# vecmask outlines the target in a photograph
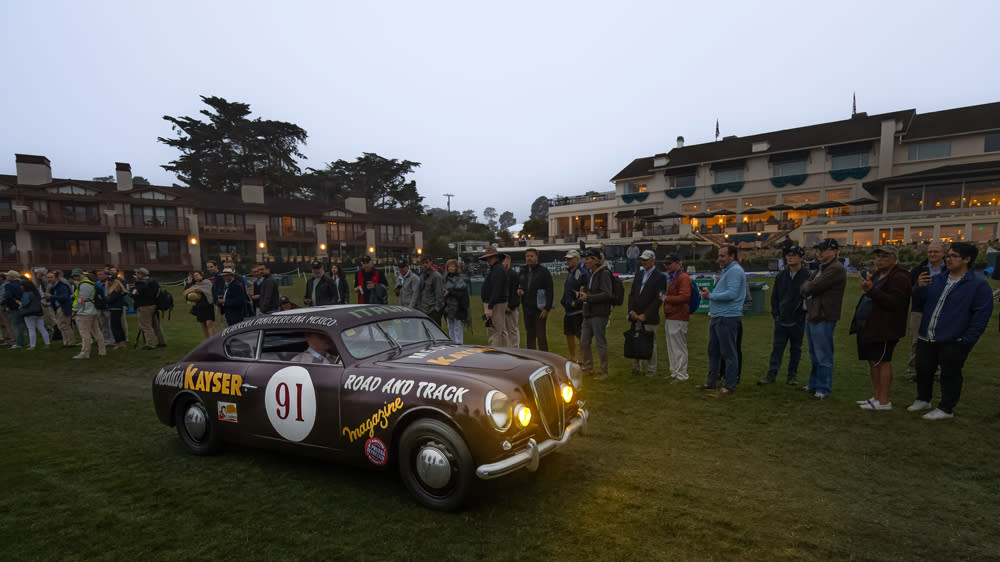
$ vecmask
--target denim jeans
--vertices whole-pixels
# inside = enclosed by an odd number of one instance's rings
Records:
[[[768,372],[766,376],[767,380],[774,381],[781,366],[786,344],[790,345],[787,375],[788,380],[796,379],[798,367],[801,357],[801,349],[804,336],[805,323],[788,326],[784,326],[779,322],[775,322],[773,334],[773,343]]]
[[[9,317],[15,334],[15,344],[23,348],[26,344],[26,326],[23,319],[23,316],[20,310],[14,310],[9,313]]]
[[[832,382],[834,358],[834,351],[833,334],[836,322],[824,322],[814,323],[806,321],[806,330],[808,337],[808,346],[810,359],[812,363],[808,386],[811,390],[824,394],[829,394],[832,390]]]
[[[709,332],[709,342],[708,346],[709,370],[706,386],[713,387],[719,382],[721,365],[725,364],[725,372],[723,386],[731,391],[735,389],[739,379],[739,358],[737,341],[741,318],[737,317],[714,317],[710,319]]]
[[[609,320],[609,316],[592,316],[583,318],[581,338],[581,345],[583,362],[582,367],[585,370],[592,370],[596,373],[605,375],[608,374],[608,358],[607,349],[606,328]],[[591,339],[596,339],[596,343],[600,367],[599,369],[594,369],[594,364],[591,346]]]

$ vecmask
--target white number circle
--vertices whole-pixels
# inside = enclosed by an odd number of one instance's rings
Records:
[[[316,414],[316,401],[315,390],[308,371],[301,366],[290,366],[277,371],[269,380],[265,393],[265,406],[270,423],[281,436],[290,441],[301,441],[309,435],[314,425]]]

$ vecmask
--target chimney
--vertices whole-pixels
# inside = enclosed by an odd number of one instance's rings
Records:
[[[346,210],[352,213],[360,214],[364,214],[367,212],[366,207],[366,200],[362,193],[354,191],[351,191],[345,198],[345,210]]]
[[[856,119],[867,118],[868,116],[867,112],[858,112],[853,114],[852,115],[852,119]]]
[[[17,183],[25,185],[44,185],[52,182],[51,165],[49,159],[43,156],[35,155],[15,154],[16,166]]]
[[[117,191],[121,192],[124,191],[131,191],[133,188],[133,182],[130,164],[128,163],[116,162],[116,177]]]
[[[678,136],[676,140],[677,144],[676,148],[683,148],[684,146],[684,137],[682,136]]]
[[[249,204],[264,204],[263,183],[263,178],[243,178],[241,181],[241,197],[243,202]]]

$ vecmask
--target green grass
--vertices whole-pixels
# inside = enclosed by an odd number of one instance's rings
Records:
[[[995,318],[966,365],[966,386],[954,420],[929,423],[903,409],[915,398],[913,385],[898,378],[892,392],[895,411],[861,412],[853,402],[871,395],[866,365],[859,361],[846,327],[857,295],[856,280],[850,280],[844,320],[838,325],[834,393],[825,401],[812,400],[801,390],[780,383],[761,388],[753,384],[766,369],[771,330],[770,316],[745,318],[744,379],[735,396],[717,400],[694,389],[706,371],[707,317],[695,316],[689,330],[692,380],[684,384],[632,376],[620,352],[625,322],[618,318],[611,324],[612,379],[584,388],[592,416],[589,434],[543,460],[540,470],[483,483],[472,506],[454,515],[421,509],[410,499],[396,475],[253,449],[230,449],[218,456],[203,458],[185,453],[174,432],[155,419],[150,398],[151,379],[160,366],[176,361],[199,340],[200,331],[181,303],[165,326],[169,347],[152,351],[117,351],[102,359],[71,361],[74,350],[0,350],[0,377],[5,397],[0,422],[0,560],[474,560],[997,560],[1000,556],[999,510],[1000,454],[997,445],[1000,386],[990,365],[999,340]],[[548,322],[554,352],[565,352],[559,313]],[[658,336],[661,374],[668,366],[661,327]],[[478,325],[466,342],[483,343],[485,331]],[[298,286],[281,291],[297,300],[303,290]],[[806,379],[809,365],[806,353],[799,378]],[[906,369],[897,358],[897,374]]]

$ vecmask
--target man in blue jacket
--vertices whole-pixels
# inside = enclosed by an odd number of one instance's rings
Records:
[[[987,281],[971,269],[979,251],[973,244],[955,242],[945,254],[945,263],[949,274],[932,276],[927,270],[920,275],[914,295],[926,299],[919,331],[916,362],[918,391],[916,401],[906,409],[912,412],[930,410],[935,372],[940,367],[941,397],[937,408],[923,415],[923,419],[939,420],[952,418],[954,409],[959,399],[963,383],[962,367],[970,351],[987,327],[993,308],[992,291]]]
[[[743,306],[747,289],[744,270],[737,261],[738,249],[732,245],[719,247],[717,259],[722,271],[713,291],[703,288],[701,292],[702,299],[709,301],[710,326],[708,351],[709,359],[709,373],[705,384],[699,387],[706,390],[715,390],[720,378],[721,365],[725,363],[725,376],[722,387],[718,389],[719,395],[728,395],[734,391],[739,379],[739,360],[737,338],[743,313]]]
[[[70,347],[74,345],[75,338],[72,326],[73,290],[59,269],[48,272],[49,290],[45,295],[49,300],[49,304],[54,310],[56,322],[64,347]]]

